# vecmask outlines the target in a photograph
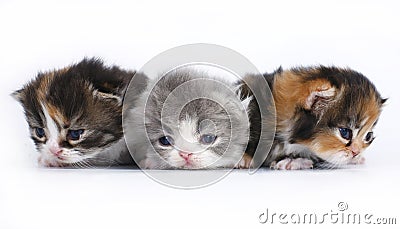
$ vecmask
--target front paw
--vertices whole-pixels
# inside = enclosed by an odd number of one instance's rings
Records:
[[[312,169],[313,167],[313,161],[309,159],[303,158],[296,158],[294,159],[290,158],[286,158],[277,162],[276,161],[272,162],[270,167],[271,169],[280,170],[293,170]]]
[[[235,168],[242,169],[246,169],[251,167],[252,165],[252,157],[245,153],[241,159],[235,167]]]

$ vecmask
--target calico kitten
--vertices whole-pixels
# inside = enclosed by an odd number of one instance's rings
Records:
[[[30,131],[31,137],[40,153],[38,161],[40,166],[55,167],[73,166],[82,167],[97,165],[132,164],[133,161],[128,152],[123,138],[122,121],[122,102],[126,88],[135,72],[125,71],[115,66],[107,67],[98,59],[93,58],[83,60],[79,63],[62,69],[38,74],[36,78],[27,84],[21,89],[12,94],[23,106]]]
[[[149,85],[136,107],[128,111],[125,120],[124,128],[128,145],[136,162],[144,169],[193,169],[232,168],[236,166],[246,166],[239,163],[241,159],[248,140],[248,120],[246,109],[250,99],[240,101],[235,93],[237,89],[233,84],[192,69],[177,69],[166,74]]]
[[[277,115],[275,140],[266,160],[265,165],[275,169],[293,170],[298,169],[307,169],[315,167],[324,168],[336,168],[351,164],[360,164],[364,162],[363,152],[375,139],[373,131],[385,102],[381,97],[373,84],[362,74],[349,69],[319,66],[320,67],[298,68],[284,71],[280,69],[273,73],[264,75],[264,79],[268,81],[274,97]],[[250,120],[254,131],[251,133],[255,136],[246,151],[250,155],[254,154],[255,146],[258,141],[257,137],[260,133],[260,122],[258,106],[264,105],[254,100],[250,102],[250,117],[256,117]],[[247,80],[252,83],[261,80],[250,75]],[[242,87],[247,88],[244,84]]]

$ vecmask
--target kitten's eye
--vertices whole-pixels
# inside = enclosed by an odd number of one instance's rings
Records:
[[[80,130],[70,130],[69,129],[68,134],[67,136],[69,140],[73,140],[74,141],[79,140],[81,136],[84,132],[84,130],[82,129],[78,129]]]
[[[174,144],[173,138],[169,136],[164,136],[160,138],[159,137],[159,141],[161,145],[166,146],[170,146]]]
[[[367,142],[371,142],[373,139],[373,132],[368,132],[365,138],[366,143]]]
[[[37,137],[40,138],[46,137],[45,136],[45,132],[43,128],[35,128],[35,132]]]
[[[206,134],[202,135],[200,139],[201,143],[206,144],[211,144],[215,141],[216,137],[215,135],[211,134]]]
[[[352,130],[347,128],[339,128],[339,131],[342,137],[343,138],[347,140],[351,140],[352,138]]]

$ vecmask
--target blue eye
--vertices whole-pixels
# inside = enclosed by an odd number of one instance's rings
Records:
[[[353,136],[352,135],[352,130],[347,128],[339,128],[339,131],[341,135],[341,137],[347,140],[351,140]]]
[[[159,137],[159,141],[161,145],[166,146],[170,146],[174,144],[174,141],[172,137],[168,136],[164,136],[160,138]]]
[[[81,136],[84,132],[84,130],[82,129],[78,129],[80,130],[69,130],[68,132],[68,136],[69,140],[79,140]]]
[[[215,135],[211,134],[206,134],[202,135],[200,139],[201,143],[206,144],[211,144],[215,141],[216,137]]]
[[[35,132],[38,138],[41,138],[45,137],[45,132],[43,128],[35,128]]]

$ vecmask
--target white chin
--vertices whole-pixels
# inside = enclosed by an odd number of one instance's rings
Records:
[[[202,166],[198,164],[194,163],[187,164],[185,161],[182,161],[182,162],[175,165],[172,165],[175,167],[179,169],[202,169]]]
[[[332,164],[336,166],[337,167],[339,167],[351,164],[353,157],[348,154],[347,152],[341,151],[340,152],[334,153],[327,157],[323,158],[323,159]]]
[[[38,158],[38,162],[39,166],[44,167],[64,167],[69,165],[75,163],[82,161],[82,158],[80,157],[74,156],[76,157],[67,157],[65,153],[63,156],[64,158],[62,159],[58,158],[50,153],[45,153],[41,152]]]
[[[62,167],[62,165],[63,163],[58,160],[58,159],[53,156],[44,154],[42,153],[38,158],[38,162],[39,166],[44,167]]]

